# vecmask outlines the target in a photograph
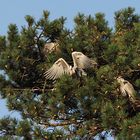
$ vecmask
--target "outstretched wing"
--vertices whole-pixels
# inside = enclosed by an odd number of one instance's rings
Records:
[[[74,68],[78,68],[76,67],[80,68],[85,69],[93,67],[98,64],[93,60],[88,57],[82,53],[80,52],[72,52],[72,56],[74,64]]]
[[[69,74],[70,72],[70,67],[66,61],[62,58],[59,58],[52,66],[51,68],[44,73],[46,78],[47,79],[48,79],[52,80],[57,79],[63,75],[64,74]]]

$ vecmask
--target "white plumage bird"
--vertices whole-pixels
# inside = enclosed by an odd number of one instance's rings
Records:
[[[59,51],[59,46],[58,42],[49,42],[45,44],[44,47],[43,51],[45,55],[49,53],[50,55],[50,53]]]
[[[119,76],[117,79],[117,80],[120,85],[120,90],[123,96],[128,96],[131,101],[134,101],[136,96],[136,91],[134,89],[133,85],[128,81]]]
[[[71,75],[75,73],[77,69],[80,70],[80,71],[82,75],[86,75],[86,72],[85,74],[84,69],[86,69],[91,68],[96,66],[97,64],[96,62],[85,55],[81,52],[72,52],[72,57],[74,65],[73,67],[68,64],[63,58],[59,58],[52,66],[50,69],[45,72],[45,76],[47,80],[48,79],[52,80],[60,78],[62,75],[66,74]]]

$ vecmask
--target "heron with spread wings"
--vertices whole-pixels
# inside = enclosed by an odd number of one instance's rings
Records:
[[[81,75],[86,75],[85,71],[84,70],[84,69],[93,68],[98,65],[97,64],[94,60],[93,60],[88,57],[81,52],[72,52],[72,57],[74,65],[73,67],[68,64],[63,58],[59,58],[52,66],[50,69],[45,72],[45,75],[46,79],[54,80],[59,78],[63,75],[65,74],[70,75],[72,75],[76,73],[76,69],[77,70],[81,72]]]
[[[132,101],[134,101],[136,96],[136,91],[134,89],[133,85],[128,81],[119,76],[117,79],[117,80],[120,85],[120,90],[123,96],[128,96],[128,98]]]

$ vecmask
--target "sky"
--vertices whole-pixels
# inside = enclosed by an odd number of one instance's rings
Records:
[[[115,12],[123,8],[127,8],[129,6],[134,7],[137,14],[140,14],[140,7],[139,9],[140,4],[140,0],[0,0],[0,35],[7,35],[7,31],[9,23],[13,23],[17,25],[20,31],[21,26],[27,25],[24,18],[26,15],[30,15],[37,19],[41,18],[43,11],[44,10],[48,10],[50,13],[50,20],[63,16],[67,18],[66,24],[65,26],[69,29],[73,29],[74,25],[73,18],[80,12],[86,14],[84,15],[89,15],[89,14],[93,16],[96,14],[94,13],[100,12],[104,13],[107,21],[108,21],[110,27],[113,27],[114,23],[114,12]],[[15,117],[19,117],[18,113],[12,112],[8,112],[7,107],[6,109],[6,104],[5,100],[0,100],[0,118],[4,116],[5,115],[10,115]]]
[[[105,13],[107,21],[108,21],[110,26],[113,27],[114,23],[114,12],[117,11],[122,8],[127,8],[125,7],[131,6],[135,8],[137,13],[140,13],[140,7],[139,9],[140,1],[138,0],[11,0],[13,1],[7,0],[0,0],[0,35],[6,35],[7,33],[7,28],[10,23],[16,23],[19,28],[19,30],[21,26],[25,25],[25,18],[24,20],[25,15],[31,15],[36,19],[37,19],[41,18],[43,10],[47,10],[50,11],[50,20],[63,16],[67,18],[66,25],[69,29],[72,29],[74,25],[73,18],[79,13],[77,12],[83,13],[87,15],[91,14],[94,17],[95,13],[100,12]]]

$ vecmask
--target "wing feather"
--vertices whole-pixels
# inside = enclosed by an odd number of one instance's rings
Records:
[[[120,85],[120,90],[123,96],[124,94],[124,96],[128,95],[129,99],[131,99],[133,102],[136,96],[136,92],[133,86],[130,82],[126,80],[121,77],[118,77],[117,80]]]
[[[70,67],[66,61],[62,58],[59,58],[52,66],[49,70],[47,70],[44,74],[47,80],[48,79],[52,80],[60,78],[62,75],[66,73],[67,74],[71,73],[70,72]]]
[[[73,52],[72,55],[73,60],[74,64],[74,68],[78,67],[79,68],[85,69],[93,67],[98,64],[93,60],[88,57],[82,53],[80,52]]]
[[[130,98],[131,97],[135,98],[135,90],[132,84],[127,81],[124,85],[124,87],[127,92]],[[125,79],[125,81],[126,81],[126,80]]]

